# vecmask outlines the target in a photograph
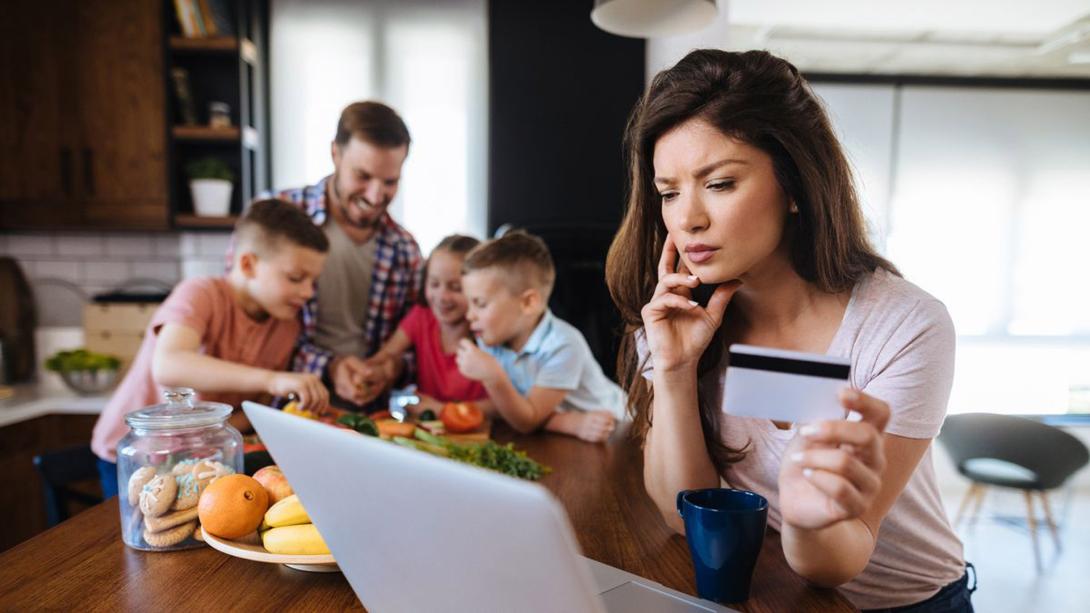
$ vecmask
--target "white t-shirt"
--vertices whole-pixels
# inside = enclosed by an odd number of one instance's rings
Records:
[[[851,359],[851,386],[888,403],[892,413],[886,432],[907,438],[930,439],[937,436],[945,415],[954,373],[955,331],[944,304],[897,275],[880,270],[857,282],[840,326],[826,354]],[[897,607],[925,600],[946,585],[960,578],[965,571],[962,545],[947,520],[936,483],[930,446],[882,523],[870,562],[861,574],[838,588],[860,609]],[[769,499],[769,525],[778,531],[782,527],[777,478],[785,450],[798,429],[780,430],[769,420],[720,414],[725,445],[738,450],[750,443],[744,459],[728,466],[721,477],[732,487],[754,491]],[[699,383],[701,396],[711,399],[711,406],[720,406],[726,371],[725,366],[704,376]],[[653,367],[649,358],[642,372],[650,380]],[[646,352],[646,344],[639,342],[641,360]]]

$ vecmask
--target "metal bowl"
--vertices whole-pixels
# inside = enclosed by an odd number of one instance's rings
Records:
[[[69,371],[60,373],[62,379],[69,388],[82,395],[98,395],[104,393],[113,388],[117,380],[119,371],[115,369],[99,369],[97,370],[83,370]]]

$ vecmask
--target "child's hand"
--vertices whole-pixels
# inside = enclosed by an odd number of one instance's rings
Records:
[[[316,412],[324,411],[328,407],[329,401],[329,393],[318,376],[308,373],[274,372],[270,379],[267,390],[272,395],[285,397],[293,393],[298,397],[299,408]]]
[[[437,416],[441,411],[444,403],[426,394],[418,393],[420,399],[419,403],[406,407],[414,417],[418,417],[422,413],[427,410],[432,410]]]
[[[370,384],[365,380],[368,370],[363,360],[355,356],[349,355],[342,355],[336,357],[329,366],[329,373],[336,392],[341,398],[348,400],[358,405],[366,402]]]
[[[503,369],[495,358],[478,347],[470,339],[462,339],[458,346],[456,359],[459,370],[463,376],[469,379],[482,382],[494,380],[503,375]]]
[[[605,441],[610,437],[616,426],[616,420],[612,413],[605,411],[592,411],[588,412],[574,411],[555,412],[546,423],[546,430],[572,435],[586,441],[594,443]]]

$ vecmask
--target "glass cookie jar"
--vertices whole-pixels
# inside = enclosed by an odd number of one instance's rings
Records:
[[[243,444],[241,434],[226,422],[232,411],[231,405],[212,402],[196,402],[194,390],[187,388],[177,388],[165,391],[166,402],[129,413],[125,419],[131,431],[119,442],[117,460],[121,530],[124,542],[135,549],[151,551],[170,551],[201,546],[197,509],[199,496],[211,481],[220,476],[243,471]]]

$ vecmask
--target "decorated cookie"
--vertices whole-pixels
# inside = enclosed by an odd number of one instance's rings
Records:
[[[220,462],[213,460],[204,460],[197,463],[192,467],[191,474],[200,482],[202,490],[214,479],[223,476],[234,473],[234,470]]]
[[[144,466],[134,472],[131,476],[128,483],[128,501],[130,506],[134,507],[138,505],[142,488],[155,476],[156,472],[155,468],[150,466]]]
[[[142,489],[139,501],[141,510],[146,517],[157,517],[166,513],[175,501],[177,490],[177,483],[174,475],[158,475],[151,479]]]
[[[155,533],[161,532],[182,524],[194,521],[198,516],[197,507],[186,510],[175,511],[156,517],[145,517],[145,524],[147,531]]]
[[[204,489],[192,473],[186,473],[176,477],[177,489],[176,498],[171,508],[176,511],[184,510],[195,508],[199,500],[200,495]]]
[[[151,532],[146,529],[143,533],[143,537],[149,546],[162,548],[170,547],[178,544],[190,537],[193,533],[194,529],[197,525],[196,521],[192,521],[170,528],[160,532]]]
[[[177,476],[191,472],[195,464],[203,460],[197,459],[188,459],[179,462],[172,467],[171,472],[173,475]]]

